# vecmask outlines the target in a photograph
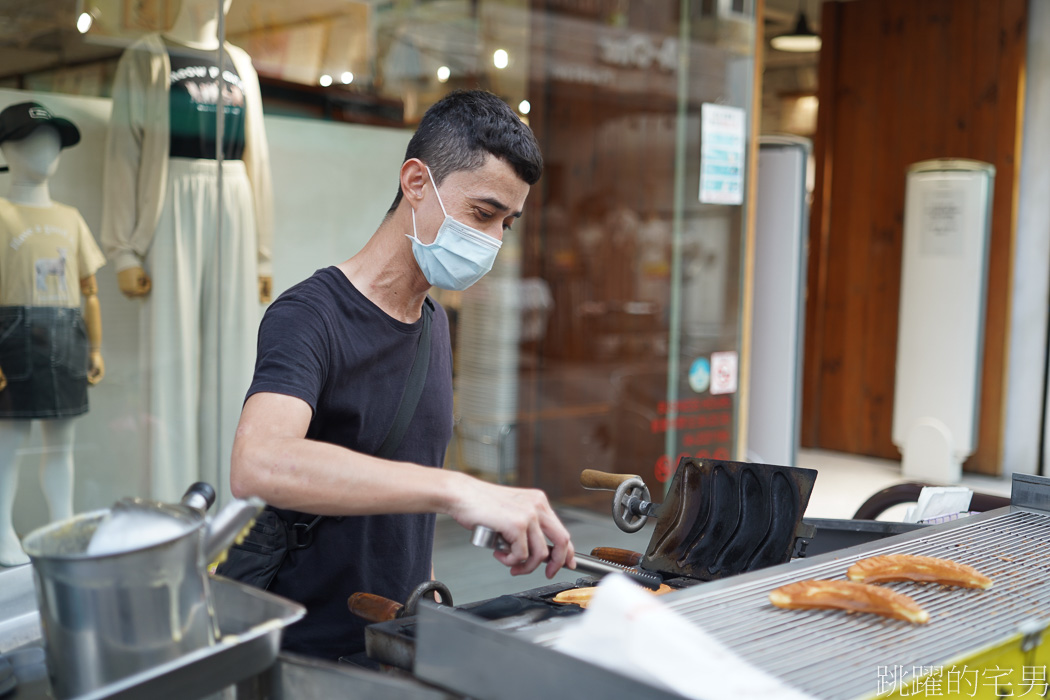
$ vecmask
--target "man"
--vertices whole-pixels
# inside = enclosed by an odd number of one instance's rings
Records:
[[[230,487],[238,498],[256,494],[278,509],[281,518],[305,530],[317,515],[327,516],[310,529],[308,546],[290,551],[268,589],[304,603],[308,616],[285,632],[286,649],[331,659],[363,651],[363,622],[347,613],[346,597],[360,590],[403,602],[414,587],[429,577],[435,513],[447,513],[467,529],[482,524],[497,530],[511,547],[495,556],[516,575],[530,573],[546,560],[547,577],[576,562],[569,535],[541,491],[498,486],[440,468],[452,430],[451,352],[447,317],[439,305],[433,309],[428,369],[422,392],[405,434],[389,460],[376,457],[395,419],[422,334],[424,301],[431,286],[463,290],[489,270],[505,230],[519,217],[531,185],[539,179],[543,162],[533,134],[504,102],[484,91],[454,92],[428,110],[408,146],[393,206],[363,249],[344,263],[323,270],[283,294],[268,310],[261,324],[255,376],[242,412],[233,450]]]

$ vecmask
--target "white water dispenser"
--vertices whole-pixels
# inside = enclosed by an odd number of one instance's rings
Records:
[[[910,167],[907,177],[892,440],[902,453],[902,473],[906,478],[936,483],[956,483],[961,477],[963,461],[976,450],[982,360],[991,204],[995,171],[992,165],[972,160],[940,159],[919,162]]]

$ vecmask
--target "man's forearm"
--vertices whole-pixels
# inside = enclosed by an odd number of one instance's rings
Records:
[[[529,573],[545,560],[548,578],[563,564],[573,566],[573,550],[569,535],[540,490],[493,485],[461,473],[377,458],[338,445],[305,439],[314,410],[302,399],[265,392],[252,395],[245,403],[235,440],[231,468],[231,489],[237,497],[257,496],[275,506],[320,515],[361,515],[434,512],[448,514],[467,529],[480,524],[497,530],[510,545],[510,551],[495,552],[494,557],[511,567],[511,573]],[[547,538],[553,543],[553,551],[548,550]]]
[[[450,512],[453,502],[454,482],[464,475],[409,463],[385,460],[331,444],[295,437],[260,439],[242,437],[239,430],[231,473],[231,486],[236,496],[254,495],[277,507],[323,515],[364,515],[394,513]]]

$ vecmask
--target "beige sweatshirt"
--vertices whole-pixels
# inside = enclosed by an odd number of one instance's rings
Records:
[[[149,34],[132,44],[123,54],[118,64],[113,90],[113,108],[106,144],[103,190],[103,213],[100,239],[107,255],[118,271],[142,265],[151,244],[163,205],[170,147],[169,108],[170,59],[160,34]],[[227,43],[225,48],[244,84],[246,107],[244,161],[253,192],[258,252],[258,272],[260,276],[272,276],[272,187],[258,78],[247,52]]]

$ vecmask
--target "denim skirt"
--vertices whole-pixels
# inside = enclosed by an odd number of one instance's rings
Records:
[[[7,380],[7,386],[0,393],[0,418],[23,419],[69,417],[85,413],[88,409],[87,387],[88,343],[85,325],[79,308],[0,306],[0,368]]]

